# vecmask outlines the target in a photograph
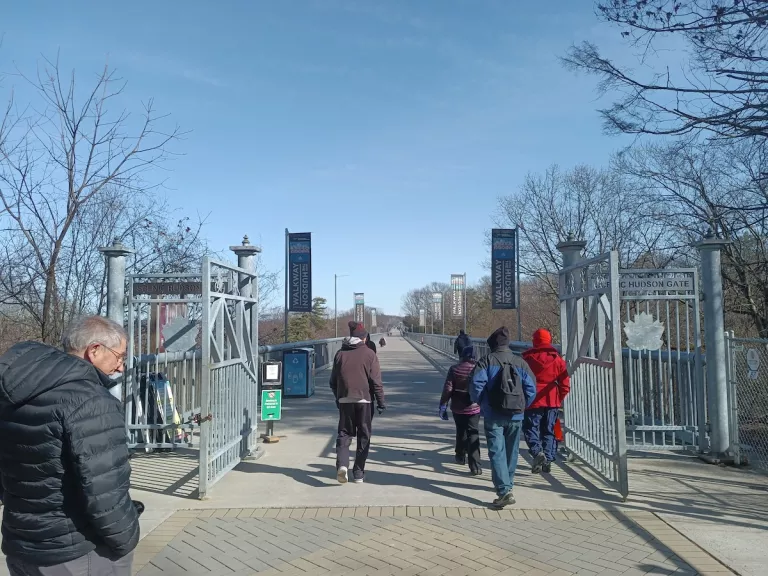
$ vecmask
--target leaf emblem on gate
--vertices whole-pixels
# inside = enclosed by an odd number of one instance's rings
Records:
[[[659,350],[663,345],[662,337],[664,332],[664,324],[654,319],[652,315],[644,312],[641,312],[635,315],[634,319],[625,323],[624,330],[627,340],[627,346],[633,350]]]

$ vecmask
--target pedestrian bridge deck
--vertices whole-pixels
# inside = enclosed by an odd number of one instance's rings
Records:
[[[147,504],[141,527],[144,537],[136,558],[142,574],[175,573],[191,574],[167,558],[179,553],[180,544],[207,540],[204,517],[237,518],[253,536],[274,534],[281,526],[291,532],[314,529],[322,517],[399,517],[402,522],[417,514],[425,524],[396,524],[378,518],[369,528],[402,535],[423,533],[426,525],[447,536],[458,529],[451,517],[473,519],[472,532],[485,529],[476,523],[505,521],[485,510],[493,496],[484,443],[482,452],[485,475],[472,479],[465,468],[453,464],[453,423],[438,420],[437,407],[445,371],[452,361],[440,354],[393,336],[379,353],[387,396],[388,412],[374,418],[372,445],[365,484],[339,485],[335,479],[335,431],[337,415],[325,372],[317,376],[317,392],[313,398],[286,400],[282,420],[274,426],[281,442],[265,446],[263,457],[241,464],[213,487],[206,501],[196,497],[196,452],[150,455],[133,458],[133,497]],[[660,543],[666,538],[677,539],[677,559],[686,549],[701,560],[698,573],[728,573],[725,567],[690,542],[687,537],[742,574],[759,574],[768,560],[768,484],[766,478],[741,471],[704,464],[692,456],[668,453],[644,454],[630,458],[630,499],[623,503],[582,465],[558,463],[549,475],[531,475],[528,453],[522,448],[515,490],[517,505],[511,508],[507,519],[534,522],[542,534],[560,538],[557,518],[578,522],[613,522],[609,531],[627,528],[618,519],[640,513],[640,524],[659,541],[655,551],[668,559],[674,555]],[[327,554],[313,563],[300,554],[276,569],[300,574],[329,571]],[[379,573],[442,574],[440,566],[428,563],[419,570],[389,565]],[[509,566],[480,566],[489,574],[548,573],[534,561],[523,570],[504,572]],[[374,557],[362,570],[352,560],[338,566],[334,573],[376,573]],[[662,564],[655,573],[694,573],[690,557],[686,562]],[[226,570],[219,573],[279,573],[270,563],[241,570]],[[641,573],[644,563],[628,564],[613,573]],[[564,570],[558,573],[599,573],[598,566]],[[568,524],[570,530],[585,533],[601,527]],[[226,540],[233,526],[210,528]],[[271,526],[281,518],[288,523]]]

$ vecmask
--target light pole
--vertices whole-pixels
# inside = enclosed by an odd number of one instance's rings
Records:
[[[334,274],[334,308],[335,330],[335,337],[338,337],[338,319],[337,298],[337,282],[338,278],[346,277],[349,275],[344,274],[342,275]]]

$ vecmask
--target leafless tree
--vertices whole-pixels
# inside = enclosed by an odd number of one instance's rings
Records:
[[[81,91],[73,73],[66,76],[57,62],[47,61],[34,78],[22,77],[32,88],[38,100],[22,106],[11,97],[0,124],[0,217],[4,263],[12,263],[3,273],[4,289],[3,299],[7,304],[23,309],[36,325],[40,340],[51,342],[57,339],[63,308],[79,304],[68,301],[73,295],[69,289],[75,278],[93,272],[91,258],[79,249],[95,225],[105,232],[116,200],[125,209],[127,198],[140,197],[155,187],[145,181],[146,172],[159,168],[168,155],[168,146],[181,135],[177,127],[164,132],[160,127],[164,117],[157,114],[151,100],[144,105],[141,119],[131,117],[126,111],[111,113],[108,106],[122,93],[124,85],[107,67],[98,75],[90,88]],[[74,296],[76,300],[89,297],[82,293]],[[106,221],[99,227],[100,218]]]
[[[636,209],[637,201],[634,190],[614,171],[581,166],[565,172],[554,164],[542,174],[529,174],[518,191],[499,200],[496,221],[500,227],[519,227],[520,269],[523,275],[539,281],[540,288],[547,287],[550,294],[558,294],[557,275],[563,263],[557,244],[567,239],[570,232],[587,242],[587,256],[597,255],[609,250],[618,250],[623,264],[632,263],[639,255],[646,253],[660,242],[662,232],[652,223],[643,220]]]
[[[618,91],[622,96],[610,107],[601,111],[608,132],[664,135],[679,135],[705,130],[723,137],[766,137],[768,133],[768,54],[766,42],[768,31],[768,8],[764,0],[601,0],[596,4],[599,18],[617,26],[617,32],[637,51],[638,69],[617,65],[589,41],[573,47],[563,60],[568,68],[593,74],[600,78],[599,90],[604,93]],[[689,58],[680,71],[664,62],[662,55],[672,50],[657,50],[671,41],[687,45]],[[674,54],[686,53],[678,48]]]
[[[749,317],[760,336],[768,336],[768,234],[766,215],[768,208],[765,173],[768,168],[768,149],[761,138],[722,142],[707,141],[700,138],[667,143],[648,143],[618,155],[613,166],[625,176],[637,182],[638,196],[644,209],[643,217],[660,222],[668,232],[669,250],[676,251],[680,260],[695,261],[696,253],[690,246],[709,230],[729,241],[723,249],[723,271],[727,313]]]

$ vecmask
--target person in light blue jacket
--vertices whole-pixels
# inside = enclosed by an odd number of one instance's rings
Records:
[[[480,360],[471,375],[470,395],[472,402],[479,404],[484,420],[484,427],[493,482],[498,498],[493,501],[494,507],[501,508],[515,503],[513,488],[519,452],[519,444],[525,409],[534,401],[536,394],[536,380],[525,361],[513,353],[509,347],[509,330],[505,327],[500,327],[486,340],[492,352]]]

